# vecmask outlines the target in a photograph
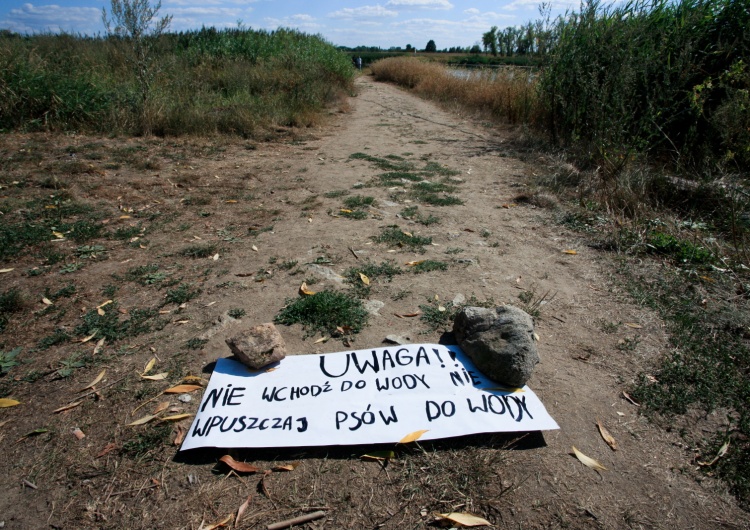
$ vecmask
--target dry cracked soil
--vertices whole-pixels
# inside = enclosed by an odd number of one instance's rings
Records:
[[[38,205],[52,212],[66,204],[84,204],[95,211],[104,230],[85,244],[52,235],[43,250],[21,252],[0,262],[2,290],[18,289],[24,306],[12,314],[0,339],[3,352],[21,346],[18,361],[2,379],[5,396],[22,404],[0,410],[0,528],[199,528],[225,521],[225,527],[258,528],[314,510],[323,510],[326,516],[301,528],[425,528],[435,526],[435,513],[466,512],[482,516],[498,528],[748,528],[750,521],[721,483],[697,471],[694,453],[675,432],[649,422],[623,394],[629,382],[668,348],[662,322],[630,301],[614,277],[615,262],[558,223],[554,199],[544,208],[524,200],[531,176],[550,169],[536,159],[521,159],[509,145],[515,132],[427,102],[397,88],[361,76],[346,112],[334,114],[325,126],[290,139],[258,144],[232,139],[120,139],[67,135],[6,135],[0,142],[7,163],[4,185],[5,219]],[[301,462],[292,472],[237,476],[216,464],[221,450],[181,456],[172,442],[191,422],[127,425],[162,404],[170,414],[195,413],[200,391],[188,402],[160,392],[192,375],[207,379],[213,360],[231,355],[223,339],[240,327],[271,321],[306,281],[312,291],[353,289],[343,278],[349,268],[389,261],[403,273],[373,279],[367,297],[372,313],[362,332],[321,342],[297,325],[279,327],[290,353],[302,355],[382,346],[387,334],[422,343],[450,340],[450,322],[440,321],[441,310],[471,300],[521,306],[534,314],[541,361],[529,383],[561,428],[543,433],[483,434],[401,448],[389,463],[361,461],[366,447],[230,451],[234,457],[265,469],[291,461]],[[132,323],[100,344],[100,335],[81,343],[105,323],[80,324],[98,311]],[[422,250],[373,240],[390,227],[432,240]],[[607,468],[598,472],[583,465],[571,454],[574,446]],[[416,274],[407,263],[426,259],[446,266]],[[168,372],[163,382],[139,378],[151,358],[157,359],[151,374]],[[598,419],[620,444],[613,452],[598,433]],[[360,207],[344,201],[357,196],[375,198]],[[247,499],[248,504],[238,525],[230,518]],[[431,310],[435,327],[413,315]],[[80,390],[106,370],[94,389]],[[436,186],[420,188],[411,175]]]

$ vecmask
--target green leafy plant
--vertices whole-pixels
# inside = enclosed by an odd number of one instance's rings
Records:
[[[17,347],[8,352],[4,352],[0,351],[0,375],[4,375],[8,373],[12,367],[17,366],[19,363],[15,359],[22,350],[22,347]]]
[[[174,289],[168,289],[165,297],[165,304],[175,304],[179,305],[187,302],[198,296],[201,292],[200,288],[193,289],[190,285],[183,283],[174,288]]]
[[[231,317],[237,319],[239,319],[246,315],[246,311],[244,309],[238,308],[234,308],[229,310],[227,314]]]

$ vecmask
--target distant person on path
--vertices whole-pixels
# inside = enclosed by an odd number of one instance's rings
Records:
[[[362,68],[362,59],[361,57],[357,57],[356,60],[355,59],[357,69],[361,70]]]

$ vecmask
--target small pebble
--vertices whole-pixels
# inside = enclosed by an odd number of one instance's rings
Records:
[[[192,401],[192,396],[191,396],[187,394],[182,394],[178,396],[178,400],[184,403],[188,403]]]

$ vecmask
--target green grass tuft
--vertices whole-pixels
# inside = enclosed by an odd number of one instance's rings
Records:
[[[288,325],[301,324],[309,337],[317,332],[335,335],[340,333],[336,328],[341,328],[352,333],[358,333],[367,322],[368,314],[360,300],[345,293],[326,290],[310,296],[287,300],[286,305],[273,320],[277,323]]]
[[[432,244],[432,238],[421,236],[410,235],[396,225],[393,225],[383,228],[380,235],[371,237],[376,243],[385,243],[391,246],[407,247],[421,253],[425,251],[424,246]]]

